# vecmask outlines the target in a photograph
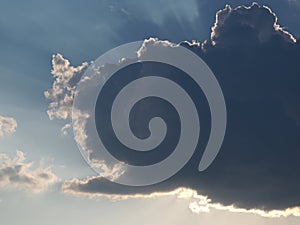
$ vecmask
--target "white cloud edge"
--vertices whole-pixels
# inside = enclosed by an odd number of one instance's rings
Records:
[[[274,218],[287,217],[291,216],[300,217],[300,207],[292,207],[281,210],[268,210],[270,211],[254,208],[249,209],[241,208],[237,207],[233,205],[227,205],[227,206],[219,203],[211,202],[213,201],[206,196],[199,195],[196,191],[194,191],[193,196],[193,201],[189,203],[189,209],[194,213],[198,214],[204,212],[211,212],[209,211],[215,209],[213,210],[225,211],[235,213],[243,213],[259,215],[259,216],[269,218]]]
[[[195,190],[188,188],[181,187],[169,192],[155,192],[148,194],[124,194],[126,195],[118,194],[94,193],[76,191],[70,188],[73,183],[78,184],[82,184],[86,183],[91,179],[97,179],[97,177],[92,177],[89,179],[82,180],[75,179],[64,182],[62,186],[63,193],[75,196],[87,197],[90,199],[98,199],[102,198],[109,199],[113,201],[125,200],[132,199],[145,199],[156,198],[161,197],[172,196],[189,201],[188,207],[190,211],[196,214],[204,213],[208,213],[212,210],[223,211],[234,213],[242,213],[258,215],[262,217],[269,218],[276,218],[287,217],[291,216],[300,217],[300,207],[293,207],[282,210],[272,210],[268,211],[254,208],[250,209],[240,208],[233,205],[224,205],[220,203],[213,202],[208,196],[201,195]]]

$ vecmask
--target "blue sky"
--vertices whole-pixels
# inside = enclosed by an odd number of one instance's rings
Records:
[[[51,168],[51,172],[57,177],[47,190],[37,193],[10,185],[0,186],[0,218],[7,225],[20,223],[25,224],[80,224],[84,222],[90,224],[184,224],[258,224],[295,224],[300,222],[299,217],[292,217],[271,219],[248,213],[235,213],[213,209],[208,213],[192,213],[188,207],[193,198],[181,199],[176,196],[164,196],[146,199],[145,198],[116,201],[101,197],[97,199],[63,193],[60,186],[64,181],[75,178],[82,179],[96,174],[83,159],[71,132],[67,135],[62,135],[61,130],[66,121],[55,119],[50,121],[46,112],[50,101],[45,99],[44,92],[52,87],[54,79],[51,73],[52,66],[51,61],[52,55],[59,53],[75,67],[95,59],[106,51],[121,44],[153,37],[174,42],[197,40],[201,42],[210,38],[210,32],[215,20],[216,12],[229,4],[233,7],[244,4],[250,5],[252,1],[219,1],[215,2],[203,0],[174,1],[170,0],[158,1],[119,0],[87,1],[20,1],[0,1],[0,116],[14,118],[17,122],[16,132],[0,137],[0,152],[14,158],[18,149],[26,154],[26,162],[34,162],[33,168]],[[268,5],[279,19],[278,23],[298,39],[300,35],[300,3],[291,0],[277,1],[258,1],[258,3]]]

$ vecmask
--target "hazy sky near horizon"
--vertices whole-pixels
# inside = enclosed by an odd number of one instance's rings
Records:
[[[188,206],[194,198],[180,198],[176,195],[122,200],[114,201],[103,197],[91,198],[64,193],[61,188],[62,182],[75,178],[81,179],[96,175],[84,160],[77,146],[71,130],[66,136],[60,131],[66,121],[56,119],[50,120],[46,112],[49,104],[43,93],[52,87],[54,79],[51,73],[53,67],[52,56],[59,53],[75,67],[95,59],[106,51],[124,43],[155,37],[175,43],[196,40],[200,42],[210,38],[211,28],[215,21],[216,12],[229,4],[234,8],[240,5],[251,5],[252,1],[227,1],[191,0],[183,1],[177,0],[151,1],[125,0],[55,1],[20,1],[14,0],[10,1],[0,0],[0,202],[0,220],[6,225],[25,224],[72,224],[76,225],[83,224],[149,224],[186,224],[193,225],[220,224],[291,225],[300,223],[300,218],[294,216],[275,218],[268,218],[252,213],[238,213],[213,209],[208,212],[192,213]],[[287,0],[273,1],[256,1],[261,5],[267,5],[277,15],[279,24],[297,39],[300,37],[300,1]],[[8,167],[15,170],[8,171]],[[22,165],[16,168],[15,164]]]

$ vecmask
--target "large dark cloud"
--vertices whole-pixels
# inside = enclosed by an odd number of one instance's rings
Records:
[[[149,193],[160,191],[171,191],[178,187],[186,187],[197,190],[201,194],[207,195],[215,201],[225,204],[234,204],[240,207],[269,209],[282,209],[295,206],[300,206],[300,183],[299,179],[300,171],[300,107],[299,103],[300,97],[300,68],[299,64],[300,52],[300,47],[292,35],[282,29],[277,23],[277,17],[266,7],[261,7],[255,4],[250,7],[240,7],[233,9],[228,6],[217,13],[216,22],[212,30],[211,38],[200,45],[183,42],[182,45],[190,49],[200,55],[214,72],[223,90],[228,110],[228,124],[226,136],[220,153],[209,169],[201,173],[196,172],[202,154],[201,150],[197,151],[191,160],[180,172],[170,179],[160,184],[141,188],[128,188],[114,184],[102,178],[93,177],[83,181],[77,180],[67,181],[64,185],[65,192],[94,194],[101,193],[124,195],[132,194]]]
[[[233,203],[246,207],[257,207],[270,209],[275,208],[282,208],[300,205],[300,196],[298,191],[300,186],[299,178],[300,172],[299,159],[300,153],[299,128],[300,70],[298,61],[300,54],[300,47],[293,37],[274,24],[278,18],[266,8],[254,5],[248,9],[243,7],[233,10],[228,7],[217,14],[221,15],[212,35],[214,43],[210,42],[203,45],[202,51],[195,49],[204,59],[212,69],[221,85],[226,99],[228,114],[228,128],[222,150],[215,163],[206,173],[200,174],[201,180],[200,189],[216,200],[225,203]]]

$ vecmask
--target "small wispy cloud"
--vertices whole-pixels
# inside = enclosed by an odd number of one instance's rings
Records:
[[[211,212],[213,210],[221,211],[225,211],[233,213],[239,213],[252,214],[268,218],[274,218],[287,217],[291,216],[300,217],[300,207],[293,207],[281,210],[269,210],[257,209],[253,208],[249,209],[239,207],[232,205],[224,205],[224,204],[212,201],[208,196],[199,194],[198,191],[188,188],[181,187],[170,191],[161,191],[146,193],[122,193],[117,194],[88,191],[81,188],[83,186],[100,179],[99,177],[90,177],[92,178],[81,180],[75,179],[67,181],[63,183],[62,189],[65,194],[69,194],[75,196],[80,196],[87,197],[93,199],[105,198],[113,201],[117,201],[131,199],[147,199],[161,197],[173,196],[177,198],[187,200],[189,209],[193,213],[198,214]],[[105,182],[102,183],[105,185]]]
[[[52,172],[50,168],[41,168],[39,167],[32,170],[33,164],[32,162],[25,162],[26,158],[25,159],[25,154],[21,151],[17,151],[14,158],[9,157],[7,154],[0,154],[0,187],[5,188],[3,187],[14,188],[24,190],[37,193],[47,190],[49,185],[55,183],[57,179],[56,175]]]
[[[8,135],[12,134],[16,131],[17,125],[17,123],[15,119],[11,117],[4,117],[0,115],[0,138],[6,135]]]

